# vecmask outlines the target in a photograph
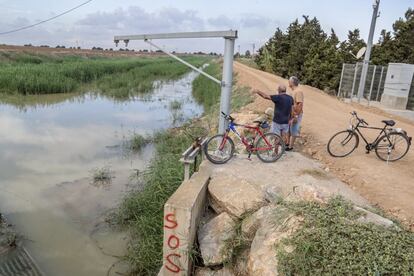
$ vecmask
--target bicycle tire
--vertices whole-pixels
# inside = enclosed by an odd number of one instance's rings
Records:
[[[375,152],[378,158],[384,161],[389,162],[394,162],[399,160],[404,157],[407,153],[410,147],[410,143],[408,137],[405,135],[401,133],[397,132],[392,132],[387,135],[385,135],[381,136],[375,146]],[[380,154],[379,149],[379,145],[382,141],[387,143],[394,141],[394,143],[392,146],[395,150],[395,147],[397,143],[397,136],[403,139],[399,141],[404,141],[406,146],[403,149],[402,154],[396,158],[392,159],[386,158]],[[393,139],[392,136],[396,136]],[[387,154],[389,158],[389,154],[387,153]]]
[[[204,152],[206,156],[207,159],[214,164],[224,164],[228,162],[233,156],[234,155],[235,147],[233,140],[229,137],[228,136],[226,137],[222,134],[217,134],[219,135],[212,136],[206,143],[204,147]],[[212,154],[211,155],[208,148],[211,143],[216,139],[220,138],[220,137],[222,138],[218,141],[222,141],[225,137],[227,142],[230,144],[230,152],[227,157],[226,157],[222,160],[216,160]]]
[[[359,136],[353,131],[349,130],[346,130],[338,132],[331,137],[327,145],[327,150],[330,155],[334,157],[340,158],[345,157],[349,155],[358,147],[359,143]],[[351,141],[354,136],[355,138],[355,143],[353,147],[348,151],[344,154],[338,154],[334,153],[332,142],[333,144],[336,137],[337,139],[338,137],[343,134],[347,135],[341,144],[347,140],[349,140],[345,143],[347,144]]]
[[[283,155],[285,151],[285,144],[282,138],[282,137],[275,133],[269,132],[262,135],[264,136],[259,137],[255,145],[256,148],[259,148],[261,142],[265,142],[265,146],[266,145],[268,144],[264,141],[263,137],[266,137],[266,140],[271,141],[274,139],[279,141],[280,148],[276,154],[271,156],[271,158],[265,158],[265,153],[269,153],[269,150],[263,151],[256,150],[256,154],[259,159],[263,162],[268,163],[276,162]],[[273,144],[272,147],[274,146]]]

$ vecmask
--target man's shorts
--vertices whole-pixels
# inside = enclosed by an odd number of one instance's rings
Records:
[[[275,133],[279,135],[283,134],[287,134],[289,131],[289,124],[279,124],[275,122],[272,122],[271,132]]]
[[[303,114],[299,114],[301,115],[298,115],[297,122],[291,125],[290,128],[290,135],[296,137],[300,136],[300,131],[301,125]]]

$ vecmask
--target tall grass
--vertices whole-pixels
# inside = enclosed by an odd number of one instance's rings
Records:
[[[84,84],[94,84],[100,91],[110,94],[118,93],[126,94],[133,93],[138,91],[143,92],[150,91],[153,87],[153,82],[158,79],[173,79],[178,77],[189,71],[187,67],[169,58],[160,57],[156,58],[88,58],[74,57],[56,58],[40,56],[32,56],[23,54],[12,58],[8,57],[8,61],[3,61],[0,70],[0,93],[29,95],[30,94],[42,94],[74,92],[80,90]],[[198,66],[202,65],[207,59],[199,57],[187,57],[187,60]]]
[[[129,227],[131,235],[131,241],[127,258],[132,267],[132,275],[157,275],[162,263],[163,225],[163,208],[164,204],[167,200],[183,181],[183,165],[178,161],[182,153],[192,142],[190,137],[180,130],[171,130],[159,134],[155,136],[156,153],[149,167],[143,176],[143,181],[146,185],[142,190],[129,193],[120,206],[118,214],[119,224]]]
[[[201,75],[193,81],[193,85],[192,94],[198,104],[201,104],[204,108],[205,113],[209,113],[214,105],[219,102],[221,92],[221,88],[218,84],[213,82],[209,79]],[[221,79],[220,65],[214,61],[207,67],[203,70],[207,73],[218,79]]]

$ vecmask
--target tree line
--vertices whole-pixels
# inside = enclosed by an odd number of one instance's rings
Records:
[[[298,19],[291,23],[285,32],[278,28],[275,33],[258,51],[255,60],[260,69],[285,77],[295,75],[299,77],[303,83],[331,92],[335,91],[338,87],[343,63],[357,63],[355,56],[360,48],[366,46],[366,42],[361,38],[359,29],[350,30],[346,40],[341,42],[332,28],[329,35],[323,30],[319,21],[316,17],[303,16],[304,22],[300,23]],[[406,12],[404,17],[397,20],[393,25],[393,31],[382,30],[378,43],[374,45],[371,57],[372,64],[381,65],[386,65],[391,62],[414,63],[414,9],[410,8]]]

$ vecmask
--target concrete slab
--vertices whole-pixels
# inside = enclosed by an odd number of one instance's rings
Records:
[[[212,169],[212,179],[218,175],[224,174],[227,175],[232,175],[240,179],[244,179],[264,192],[268,200],[272,201],[281,198],[288,199],[293,198],[296,192],[317,192],[316,197],[327,198],[333,196],[340,195],[349,200],[362,207],[369,206],[368,202],[344,183],[325,171],[319,163],[296,152],[290,152],[274,163],[264,163],[253,156],[251,161],[247,160],[247,155],[240,155],[236,156],[225,165],[211,165]]]
[[[163,258],[163,267],[158,275],[191,275],[192,264],[191,263],[191,251],[196,238],[197,228],[206,206],[207,185],[209,181],[211,172],[209,163],[205,161],[201,164],[199,172],[195,173],[189,180],[183,182],[174,194],[169,198],[164,207],[164,235]]]

